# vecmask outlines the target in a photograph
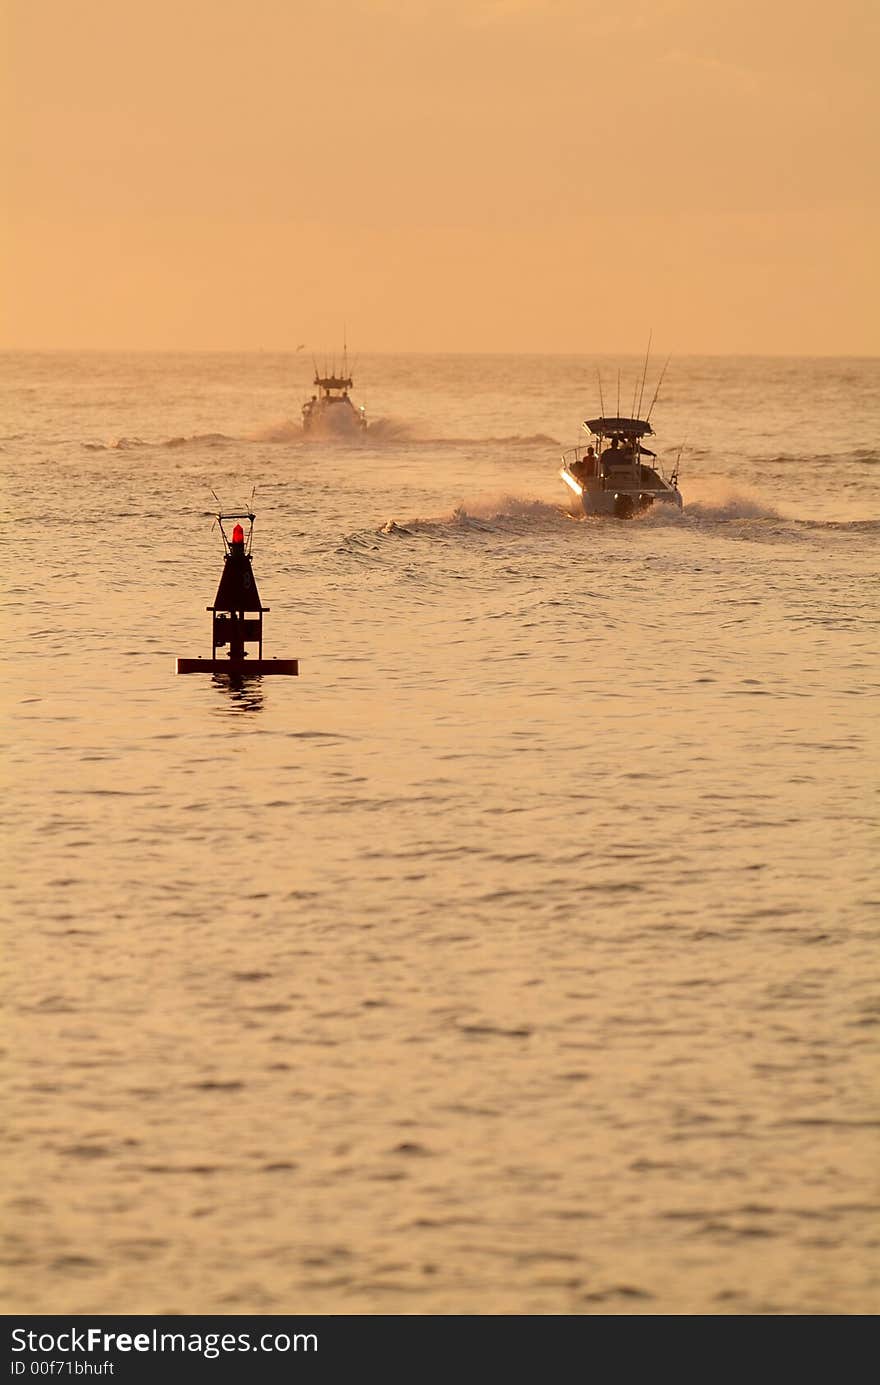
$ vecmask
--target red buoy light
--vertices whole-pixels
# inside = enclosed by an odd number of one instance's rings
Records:
[[[232,534],[232,544],[244,544],[244,538],[243,529],[240,524],[236,524],[233,529]]]

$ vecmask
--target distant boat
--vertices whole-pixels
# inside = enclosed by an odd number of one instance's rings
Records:
[[[305,435],[317,438],[336,439],[354,438],[362,435],[368,429],[364,406],[356,407],[348,394],[353,387],[353,380],[348,370],[346,350],[344,354],[342,373],[328,372],[321,374],[316,364],[313,383],[318,392],[302,407],[303,431]]]

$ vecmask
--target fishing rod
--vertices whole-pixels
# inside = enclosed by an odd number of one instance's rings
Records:
[[[603,422],[605,417],[604,406],[604,401],[601,378],[601,374],[599,369],[597,366],[597,376],[601,411]]]
[[[650,421],[651,414],[654,406],[657,401],[659,394],[671,357],[670,354],[667,358],[659,378],[652,401],[646,416],[646,422]]]
[[[670,478],[670,483],[673,487],[677,487],[681,457],[684,450],[687,445],[689,438],[688,434],[679,448],[674,468]]]
[[[634,415],[636,418],[640,417],[649,358],[652,340],[653,329],[651,328],[649,332],[649,336],[641,385],[641,389],[639,394],[638,413]]]

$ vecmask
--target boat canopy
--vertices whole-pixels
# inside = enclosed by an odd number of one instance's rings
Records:
[[[602,437],[608,437],[618,434],[626,436],[639,437],[654,433],[647,420],[617,417],[586,420],[583,425],[584,429],[595,435]]]
[[[351,389],[353,386],[353,381],[351,377],[340,377],[334,376],[320,377],[316,374],[314,380],[314,384],[327,390],[336,389],[334,390]]]

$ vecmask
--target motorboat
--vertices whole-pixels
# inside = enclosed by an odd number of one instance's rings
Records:
[[[302,423],[304,435],[315,438],[336,439],[351,439],[362,436],[368,427],[364,406],[356,407],[349,396],[353,386],[353,380],[348,370],[346,355],[341,374],[334,371],[321,373],[316,363],[313,384],[317,392],[302,407]]]
[[[658,503],[671,504],[681,510],[684,502],[678,487],[678,462],[668,479],[657,460],[656,454],[643,444],[643,439],[654,434],[648,419],[618,417],[596,418],[584,421],[583,428],[590,436],[590,443],[570,449],[562,455],[561,479],[580,500],[586,515],[628,519]]]

